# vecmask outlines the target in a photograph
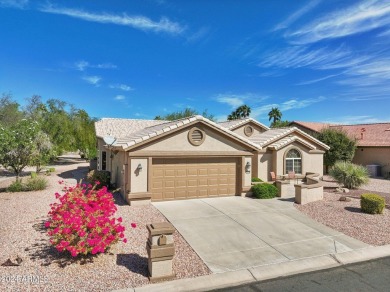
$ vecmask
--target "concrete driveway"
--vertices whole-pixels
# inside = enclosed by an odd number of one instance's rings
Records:
[[[214,273],[229,271],[282,262],[322,255],[340,253],[369,246],[368,245],[318,223],[304,215],[294,208],[292,200],[280,199],[261,200],[239,197],[224,197],[220,198],[212,198],[152,203],[175,227]]]

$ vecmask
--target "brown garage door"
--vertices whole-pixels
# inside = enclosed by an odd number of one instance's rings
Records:
[[[231,158],[183,159],[160,159],[154,158],[152,168],[152,200],[154,201],[211,197],[231,195],[236,195],[236,168],[237,158]]]

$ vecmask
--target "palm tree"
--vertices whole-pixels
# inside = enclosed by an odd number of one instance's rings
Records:
[[[277,123],[276,122],[281,120],[282,114],[280,110],[276,107],[274,109],[273,107],[269,113],[268,112],[269,120],[270,122],[271,120],[272,118],[273,120],[273,124]]]
[[[251,112],[251,108],[250,107],[246,105],[241,105],[243,106],[240,106],[227,117],[228,120],[234,120],[248,117],[249,116]]]

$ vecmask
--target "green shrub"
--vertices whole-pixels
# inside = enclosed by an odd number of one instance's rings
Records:
[[[21,192],[23,191],[23,187],[22,180],[16,180],[15,182],[11,183],[11,185],[5,190],[8,192]]]
[[[47,169],[50,171],[48,172],[55,172],[55,168],[52,167],[52,168]]]
[[[36,178],[37,177],[37,173],[33,171],[34,172],[31,172],[30,176],[31,174],[31,178]]]
[[[334,166],[330,171],[330,175],[340,184],[344,185],[344,187],[349,188],[357,188],[363,185],[368,183],[369,179],[368,175],[368,171],[365,167],[347,162],[337,162]]]
[[[89,172],[87,176],[87,181],[91,183],[91,184],[95,184],[97,180],[98,181],[101,183],[96,187],[99,188],[105,186],[109,187],[110,185],[110,173],[109,171],[97,170],[93,170]]]
[[[42,190],[46,189],[48,183],[46,179],[43,177],[34,177],[36,178],[31,178],[27,180],[27,182],[23,185],[24,189],[24,191],[33,191]]]
[[[362,194],[361,196],[361,200],[360,202],[362,211],[366,213],[373,214],[382,214],[385,206],[385,199],[382,197],[376,194]]]
[[[261,179],[257,177],[253,177],[251,181],[254,182],[263,182],[263,180],[261,180]]]
[[[278,191],[277,187],[271,184],[265,183],[263,184],[258,184],[253,186],[252,188],[253,196],[259,199],[268,199],[273,198],[277,196]]]
[[[42,190],[46,189],[48,183],[46,179],[43,177],[36,177],[34,178],[29,178],[24,184],[21,179],[14,182],[7,188],[7,192],[24,192]]]

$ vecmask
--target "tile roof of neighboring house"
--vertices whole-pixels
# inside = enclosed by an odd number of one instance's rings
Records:
[[[322,129],[326,127],[335,128],[339,128],[347,132],[347,133],[351,138],[355,138],[357,140],[358,146],[390,146],[390,123],[357,124],[355,125],[340,125],[321,123],[294,121],[290,124],[296,124],[305,127],[310,130],[318,132]],[[361,138],[363,133],[363,139]]]
[[[263,124],[259,122],[254,119],[250,118],[246,118],[242,119],[238,119],[230,121],[228,121],[218,122],[218,124],[230,130],[232,130],[240,126],[241,125],[246,123],[250,121],[265,129],[265,130],[269,130],[269,128]]]
[[[216,123],[215,123],[204,117],[199,115],[190,117],[170,122],[166,122],[145,128],[137,132],[132,133],[128,136],[119,138],[115,141],[114,147],[120,147],[124,149],[127,149],[136,145],[142,142],[150,139],[156,136],[162,135],[164,133],[168,132],[196,121],[203,121],[212,126],[213,126],[229,135],[246,144],[251,146],[256,149],[260,150],[262,148],[258,145],[245,138],[235,133]]]
[[[302,126],[308,129],[316,132],[320,132],[323,128],[326,128],[332,125],[333,124],[326,123],[312,122],[294,121],[289,124],[295,125],[294,124]]]
[[[325,149],[329,149],[329,146],[316,139],[303,131],[295,127],[287,127],[283,128],[279,128],[271,129],[265,132],[254,135],[248,139],[264,148],[266,146],[280,148],[282,144],[285,145],[289,143],[294,139],[303,142],[309,146],[310,149],[312,147],[316,148],[311,144],[303,140],[298,137],[294,138],[294,136],[289,137],[290,134],[296,132],[312,141],[317,144],[321,145]]]
[[[332,128],[336,127],[342,129],[347,132],[350,137],[356,138],[358,146],[390,146],[390,123],[377,123],[373,124],[366,124],[350,125],[346,125],[332,126]]]
[[[95,123],[95,128],[97,137],[102,137],[109,136],[117,138],[120,137],[125,137],[133,133],[150,126],[166,123],[166,121],[156,120],[143,120],[131,119],[109,118],[103,118]]]

